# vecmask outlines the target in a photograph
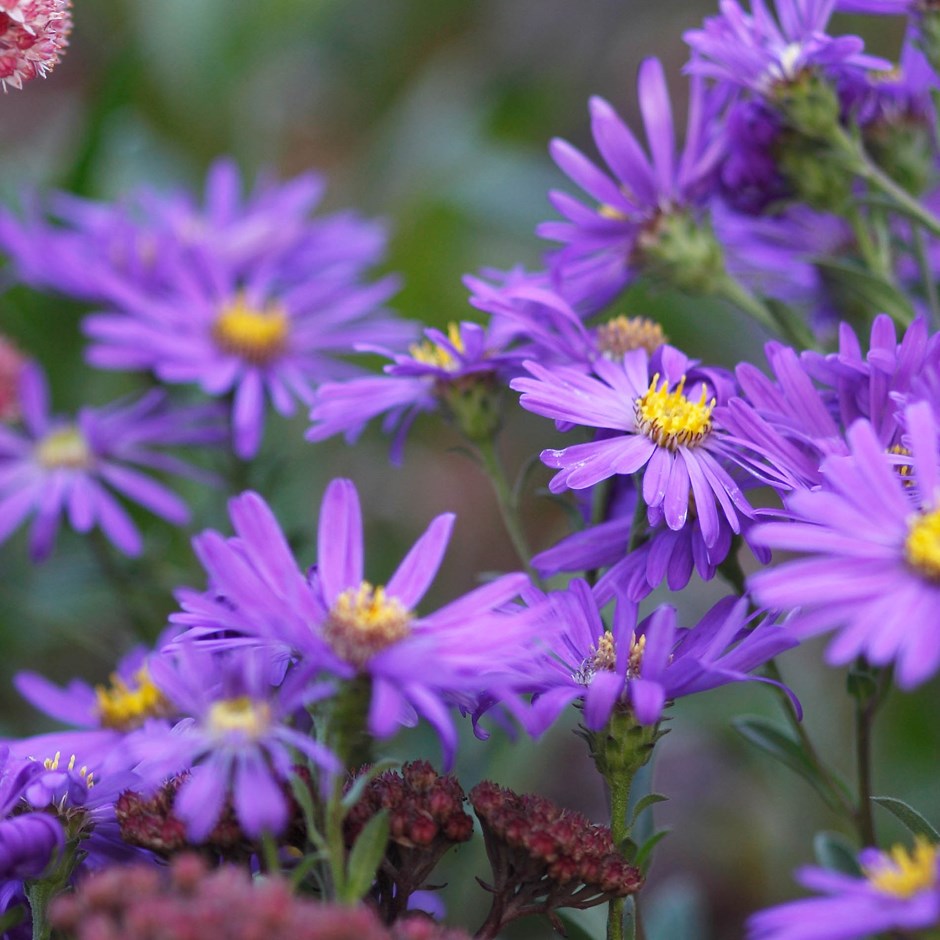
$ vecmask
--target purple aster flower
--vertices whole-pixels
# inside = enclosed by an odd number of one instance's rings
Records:
[[[128,746],[141,758],[136,771],[157,785],[163,778],[191,768],[191,774],[178,792],[173,811],[185,822],[190,839],[202,842],[217,824],[227,795],[231,794],[240,825],[249,836],[281,832],[288,821],[288,805],[284,790],[293,772],[295,750],[312,761],[329,776],[341,769],[336,757],[325,747],[290,725],[295,713],[332,692],[332,686],[310,682],[310,669],[293,669],[285,679],[283,665],[266,648],[243,649],[234,654],[218,654],[193,644],[177,645],[175,654],[152,661],[153,679],[182,718],[173,728],[148,726],[137,732]]]
[[[762,0],[753,0],[750,14],[746,13],[736,0],[720,0],[720,15],[706,19],[702,29],[688,31],[683,38],[695,54],[686,69],[692,74],[711,78],[738,88],[748,89],[762,96],[772,95],[775,85],[788,85],[808,71],[846,73],[890,68],[890,62],[863,54],[864,42],[855,36],[829,37],[825,31],[837,0],[776,0],[776,20]]]
[[[702,84],[693,79],[684,149],[678,157],[669,96],[661,63],[656,59],[645,59],[639,70],[638,93],[650,155],[646,154],[634,135],[606,101],[594,97],[590,103],[593,138],[610,171],[606,173],[568,143],[555,139],[550,150],[558,166],[593,200],[589,206],[562,192],[551,192],[552,203],[567,221],[542,223],[538,234],[565,245],[551,264],[565,298],[576,303],[585,302],[592,311],[604,305],[625,287],[642,263],[648,243],[657,241],[664,219],[697,211],[712,191],[716,166],[722,148],[708,131],[709,119]]]
[[[529,583],[523,574],[503,576],[424,616],[415,610],[440,566],[454,520],[453,514],[438,515],[383,586],[364,580],[363,537],[359,498],[352,482],[340,479],[329,484],[321,507],[318,532],[318,562],[308,577],[301,573],[273,513],[257,494],[247,492],[229,503],[236,537],[227,539],[212,530],[197,537],[193,544],[209,576],[209,593],[180,592],[184,613],[170,618],[198,637],[215,636],[222,631],[281,644],[311,668],[327,669],[344,677],[366,676],[372,684],[367,730],[379,738],[391,736],[403,724],[413,724],[416,716],[426,719],[440,735],[447,762],[452,762],[457,735],[446,705],[497,690],[508,678],[507,663],[522,656],[535,639],[529,616],[499,612]]]
[[[664,604],[643,621],[637,622],[636,605],[621,598],[614,609],[612,629],[606,631],[596,596],[585,581],[574,580],[566,591],[547,595],[548,617],[560,626],[557,637],[550,640],[551,652],[529,673],[534,699],[527,725],[534,735],[543,732],[570,703],[583,702],[585,726],[592,731],[603,727],[617,705],[629,705],[640,724],[657,724],[670,700],[732,682],[762,680],[747,673],[797,642],[783,628],[768,621],[749,629],[746,599],[725,598],[713,607],[692,630],[678,628],[675,609]]]
[[[74,679],[63,689],[39,674],[23,670],[15,675],[14,682],[21,695],[37,709],[55,719],[80,728],[101,728],[124,732],[135,729],[149,719],[172,717],[172,706],[154,683],[147,662],[150,652],[146,647],[138,646],[119,661],[107,684],[92,685],[80,679]]]
[[[434,328],[425,329],[425,341],[411,345],[407,355],[372,346],[360,348],[387,356],[393,361],[384,367],[385,376],[373,376],[323,384],[314,395],[310,415],[313,425],[306,435],[309,440],[318,441],[343,432],[349,443],[353,442],[372,418],[384,413],[383,430],[393,432],[392,461],[400,463],[406,433],[417,416],[425,411],[440,411],[457,422],[462,431],[490,436],[499,425],[500,414],[495,398],[509,377],[519,372],[523,353],[504,349],[494,344],[488,331],[477,323],[451,323],[446,334]]]
[[[112,491],[178,526],[187,523],[190,514],[183,500],[159,482],[133,466],[208,479],[207,475],[157,448],[175,445],[203,445],[218,442],[225,434],[217,420],[218,412],[212,407],[170,408],[163,392],[153,391],[134,401],[120,401],[102,408],[83,407],[72,421],[50,416],[46,381],[37,366],[24,369],[21,388],[24,430],[0,426],[0,541],[5,540],[31,512],[35,514],[30,533],[30,556],[37,561],[47,557],[52,550],[62,514],[67,516],[71,528],[84,533],[97,525],[116,548],[129,555],[138,555],[142,547],[139,530]]]
[[[311,219],[324,191],[324,179],[315,173],[307,173],[281,185],[264,177],[243,201],[238,169],[230,159],[220,159],[209,169],[202,204],[187,191],[158,192],[145,187],[131,192],[114,204],[90,201],[60,192],[49,197],[50,220],[36,199],[32,199],[23,222],[8,213],[0,213],[0,245],[13,260],[19,277],[33,286],[92,301],[122,300],[126,286],[137,286],[144,294],[176,289],[182,277],[200,278],[206,256],[240,282],[250,280],[264,270],[276,281],[296,280],[298,276],[350,281],[381,259],[386,245],[383,226],[347,212]]]
[[[533,378],[514,379],[510,387],[523,393],[519,403],[529,410],[570,424],[600,428],[608,433],[591,442],[541,453],[544,464],[560,469],[549,485],[552,492],[586,488],[617,474],[631,474],[644,470],[642,497],[651,510],[661,508],[668,528],[679,530],[687,522],[690,493],[694,497],[705,545],[713,546],[719,538],[718,506],[734,533],[740,531],[740,517],[753,514],[750,505],[722,463],[730,459],[743,460],[712,415],[719,395],[723,402],[730,389],[719,369],[692,372],[694,363],[673,347],[665,346],[654,357],[658,370],[651,375],[650,358],[644,349],[627,352],[619,364],[599,357],[594,365],[597,378],[568,367],[546,368],[532,361],[525,364]]]
[[[8,750],[4,748],[0,750],[0,841],[0,881],[39,877],[51,859],[64,846],[64,834],[58,821],[46,813],[20,813],[11,817],[12,812],[22,809],[24,792],[42,771],[42,767],[31,761],[11,757]]]
[[[336,356],[351,353],[355,345],[364,342],[395,345],[412,335],[412,326],[389,318],[380,307],[397,288],[397,279],[391,276],[369,285],[360,285],[346,276],[319,276],[301,269],[288,283],[276,271],[260,266],[245,279],[231,267],[206,253],[198,277],[181,266],[174,286],[155,295],[129,285],[113,311],[87,316],[83,327],[92,340],[87,359],[95,366],[112,369],[149,369],[167,383],[197,383],[209,396],[231,395],[234,447],[239,457],[251,458],[260,446],[267,397],[280,415],[292,415],[297,398],[310,405],[316,383],[356,374],[359,370]]]
[[[820,892],[822,896],[789,902],[753,915],[747,923],[747,940],[858,940],[882,933],[901,931],[907,936],[909,932],[927,930],[940,926],[940,863],[936,846],[919,837],[911,851],[898,844],[886,853],[870,847],[858,855],[861,877],[815,867],[804,867],[797,872],[797,879],[804,887]]]
[[[519,352],[544,364],[555,363],[582,367],[588,372],[594,360],[600,356],[617,361],[631,349],[644,348],[651,354],[667,341],[660,325],[645,317],[618,315],[589,328],[572,305],[542,277],[533,276],[496,290],[479,291],[480,281],[473,281],[479,290],[471,299],[471,304],[493,315],[491,330],[501,328],[526,339]]]
[[[799,637],[834,629],[839,631],[827,651],[827,661],[838,666],[863,655],[877,667],[895,663],[898,686],[909,689],[929,679],[940,667],[940,633],[936,630],[935,612],[940,601],[940,455],[936,419],[926,401],[909,405],[905,412],[909,453],[902,466],[889,454],[869,422],[859,421],[847,432],[851,451],[848,457],[831,457],[822,464],[822,483],[817,489],[793,492],[785,501],[789,520],[755,527],[753,540],[769,547],[801,552],[808,556],[753,575],[749,583],[758,602],[779,609],[799,609],[789,628]]]

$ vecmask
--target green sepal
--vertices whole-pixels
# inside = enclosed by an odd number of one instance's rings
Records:
[[[840,809],[840,802],[832,787],[824,778],[797,741],[784,731],[777,723],[760,716],[743,716],[732,721],[732,726],[747,740],[788,767],[808,782],[817,792],[829,807],[836,810]],[[848,795],[847,787],[836,777],[834,783],[842,788],[844,796]]]
[[[376,872],[385,854],[389,836],[389,812],[383,809],[371,818],[361,832],[350,852],[347,867],[347,875],[339,901],[348,904],[356,903],[364,897],[373,883]]]
[[[896,798],[884,796],[871,797],[872,802],[888,810],[913,834],[925,837],[932,843],[940,843],[940,832],[932,825],[916,810],[904,801]]]
[[[820,831],[815,834],[813,841],[814,852],[817,862],[824,868],[854,876],[860,875],[861,871],[857,861],[855,847],[845,836],[840,833],[828,831]]]

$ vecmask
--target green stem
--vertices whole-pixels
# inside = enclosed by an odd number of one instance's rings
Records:
[[[931,212],[880,168],[867,154],[859,141],[855,141],[843,132],[843,139],[839,142],[851,168],[863,179],[889,199],[897,210],[914,220],[935,235],[940,235],[940,219]]]
[[[893,272],[886,269],[883,263],[883,257],[869,230],[868,225],[855,202],[850,202],[846,207],[846,217],[852,228],[854,236],[863,260],[868,270],[889,284],[893,281]]]
[[[531,564],[530,553],[519,516],[517,499],[508,481],[503,464],[498,452],[494,437],[475,441],[476,448],[495,494],[503,522],[515,550],[526,572],[534,584],[539,585],[541,581]]]
[[[773,306],[760,299],[729,275],[725,277],[717,291],[718,295],[743,311],[772,332],[780,335],[791,345],[798,349],[811,349],[816,347],[816,341],[808,327],[796,317],[780,315],[775,311]]]
[[[620,847],[631,832],[627,817],[633,773],[618,773],[606,778],[610,796],[610,826],[612,838],[615,846]],[[606,940],[624,940],[624,926],[625,898],[616,898],[609,901]]]
[[[781,687],[775,686],[788,722],[799,740],[802,751],[826,784],[833,801],[833,808],[840,812],[847,820],[855,820],[856,812],[843,786],[834,776],[820,756],[796,710],[791,699]],[[764,666],[766,676],[783,685],[783,678],[775,660],[771,659]]]
[[[856,772],[858,799],[854,820],[862,846],[873,846],[877,845],[871,797],[872,793],[871,772],[871,741],[875,716],[883,703],[890,685],[891,670],[878,670],[874,687],[870,695],[856,695],[855,722]]]
[[[914,252],[921,275],[930,311],[932,325],[936,327],[940,322],[940,300],[938,296],[937,285],[932,272],[928,257],[926,240],[922,229],[917,226],[913,226],[913,242]]]

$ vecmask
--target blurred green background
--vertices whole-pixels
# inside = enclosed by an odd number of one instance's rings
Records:
[[[684,95],[682,33],[713,11],[711,3],[642,0],[281,0],[254,4],[217,0],[77,0],[71,48],[54,74],[0,100],[0,198],[15,205],[23,188],[59,187],[105,199],[140,184],[199,188],[214,157],[231,153],[250,181],[263,167],[285,177],[313,167],[329,176],[325,209],[352,207],[387,220],[391,234],[387,269],[402,272],[405,286],[392,305],[404,316],[434,325],[473,315],[460,276],[484,267],[538,266],[543,246],[532,232],[551,213],[545,191],[566,184],[546,153],[550,137],[562,136],[590,152],[586,99],[600,93],[636,122],[635,73],[644,55],[662,56],[677,101]],[[776,698],[764,687],[723,689],[679,704],[655,759],[655,788],[671,799],[655,808],[657,825],[670,827],[643,895],[649,940],[732,940],[751,910],[797,894],[790,869],[811,859],[813,831],[837,825],[808,786],[749,747],[728,726],[741,712],[776,714]],[[371,431],[354,450],[335,440],[314,446],[303,442],[304,416],[290,423],[272,416],[251,482],[275,506],[305,564],[313,561],[316,508],[328,479],[343,474],[357,481],[367,517],[370,575],[381,581],[436,512],[457,510],[459,523],[441,575],[427,601],[429,608],[474,585],[483,572],[517,567],[485,480],[436,422],[418,423],[400,469],[389,469],[386,441]],[[100,682],[134,637],[132,614],[156,634],[173,605],[172,586],[204,583],[187,544],[190,535],[209,525],[227,530],[223,493],[192,485],[184,490],[196,510],[190,533],[145,518],[149,548],[144,562],[119,562],[118,575],[135,588],[134,611],[119,603],[89,543],[64,531],[54,558],[37,568],[28,565],[22,532],[0,548],[1,729],[10,736],[49,728],[19,701],[9,681],[16,669],[33,668],[63,681],[74,675]],[[604,821],[604,796],[570,720],[538,743],[467,739],[457,766],[466,789],[486,775],[516,789],[537,791]],[[51,372],[57,410],[104,402],[140,383],[135,377],[93,373],[82,364],[78,306],[15,287],[0,296],[0,326]],[[937,682],[912,695],[893,695],[876,733],[875,791],[906,798],[939,823]],[[725,309],[636,290],[627,302],[631,312],[660,316],[672,340],[693,355],[729,366],[743,358],[760,359],[760,334]],[[784,657],[781,668],[803,701],[811,734],[847,775],[852,773],[851,715],[842,673],[821,666],[822,641]],[[520,412],[511,416],[501,444],[513,470],[556,437],[548,422]],[[484,898],[468,874],[472,851],[449,863],[447,899],[454,922],[477,927]],[[564,514],[535,495],[526,502],[526,524],[535,547],[545,548],[566,531]],[[723,590],[714,582],[671,598],[690,624]],[[435,741],[419,731],[394,742],[396,756],[438,758]],[[509,931],[512,937],[548,937],[545,921]],[[888,817],[878,817],[883,835],[902,835]],[[581,918],[600,937],[599,918]]]

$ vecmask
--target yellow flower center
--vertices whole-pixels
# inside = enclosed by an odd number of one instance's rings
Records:
[[[667,341],[661,326],[648,318],[640,317],[629,318],[623,315],[618,315],[606,323],[599,326],[596,332],[596,341],[599,351],[606,357],[613,360],[621,360],[626,352],[641,348],[651,354]]]
[[[450,350],[429,340],[425,340],[420,343],[412,344],[409,348],[409,353],[414,360],[423,364],[449,371],[456,371],[458,365]],[[451,322],[448,326],[447,336],[452,346],[460,352],[464,352],[465,348],[458,323]]]
[[[57,751],[53,758],[47,758],[43,760],[43,765],[46,770],[53,771],[59,771],[61,755],[61,751]],[[84,780],[89,789],[95,785],[94,774],[88,772],[87,766],[84,765],[79,768],[78,773]],[[71,772],[75,769],[76,755],[72,754],[68,762],[66,769]]]
[[[252,740],[257,740],[264,736],[271,724],[271,710],[268,702],[255,700],[247,696],[242,696],[230,699],[223,699],[213,703],[208,714],[207,723],[210,730],[220,736],[236,733]]]
[[[284,351],[289,331],[289,319],[283,307],[275,304],[261,310],[248,305],[243,294],[238,294],[233,301],[223,307],[212,327],[212,336],[219,348],[252,364],[262,365],[274,359]]]
[[[75,469],[88,469],[93,465],[94,457],[85,438],[76,426],[70,425],[52,431],[36,444],[36,457],[41,466],[48,469],[64,468]]]
[[[141,726],[148,717],[169,717],[172,713],[172,708],[162,693],[153,682],[145,665],[133,675],[134,687],[130,686],[116,674],[110,675],[110,686],[97,685],[95,689],[97,700],[97,709],[102,726],[127,731]]]
[[[902,898],[909,898],[921,891],[932,888],[937,884],[938,876],[937,862],[938,858],[937,846],[931,845],[925,838],[917,836],[913,850],[909,853],[902,845],[895,845],[888,854],[883,852],[878,864],[863,868],[865,876],[874,887],[886,894]]]
[[[908,534],[904,545],[907,562],[920,573],[933,580],[940,580],[940,508],[930,512],[922,513],[912,517],[909,521]]]
[[[364,580],[358,588],[350,588],[340,594],[330,612],[324,628],[325,638],[340,657],[360,668],[375,654],[410,634],[412,614],[397,598],[387,596],[383,586],[374,587]]]
[[[711,431],[711,415],[716,399],[707,400],[704,386],[698,403],[691,401],[684,395],[685,375],[673,392],[668,391],[668,379],[659,384],[660,375],[655,374],[646,393],[635,401],[635,415],[638,429],[659,446],[674,451],[681,446],[695,446],[701,443]]]

